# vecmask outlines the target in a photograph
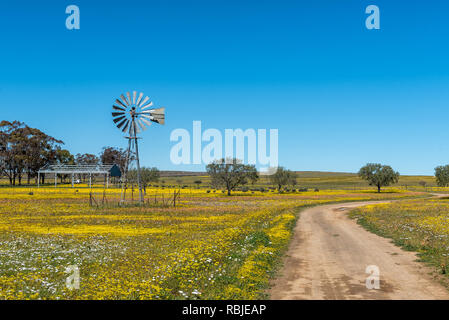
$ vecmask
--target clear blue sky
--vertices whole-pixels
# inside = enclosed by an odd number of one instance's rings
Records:
[[[448,21],[449,3],[445,1],[376,1],[350,0],[276,1],[169,1],[72,1],[0,1],[0,119],[23,121],[63,140],[72,153],[98,153],[104,145],[125,147],[126,141],[112,123],[110,113],[113,100],[121,93],[130,90],[139,90],[150,96],[156,105],[167,107],[167,123],[164,127],[155,125],[143,135],[142,156],[144,165],[174,170],[202,170],[202,166],[173,166],[169,159],[171,131],[176,128],[191,129],[193,120],[201,120],[204,128],[275,128],[279,129],[279,163],[291,169],[354,172],[367,162],[388,163],[403,174],[432,174],[436,165],[449,163],[449,26]],[[71,4],[79,5],[81,13],[81,30],[70,31],[65,28],[65,7]],[[378,5],[381,12],[381,30],[366,30],[365,25],[365,7],[370,4]]]

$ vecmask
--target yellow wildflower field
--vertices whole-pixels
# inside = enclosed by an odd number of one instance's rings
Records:
[[[396,244],[408,250],[416,251],[422,260],[428,262],[438,269],[443,274],[449,274],[449,198],[427,198],[422,199],[407,200],[385,204],[380,204],[372,205],[357,209],[351,212],[351,216],[359,220],[357,221],[369,230],[386,237],[392,238]]]
[[[96,207],[89,206],[89,188],[43,188],[37,189],[0,187],[0,299],[262,299],[269,280],[278,267],[280,259],[288,244],[298,213],[302,207],[333,202],[415,197],[420,194],[393,188],[379,194],[369,190],[348,191],[342,190],[326,190],[285,194],[270,192],[237,192],[229,198],[219,190],[192,189],[182,191],[179,206],[133,206],[119,207],[112,202],[108,205]],[[67,268],[75,266],[80,272],[79,288],[69,288],[66,283],[68,277]],[[147,200],[172,194],[173,189],[152,188],[147,190]],[[108,189],[107,198],[118,199],[121,190]]]

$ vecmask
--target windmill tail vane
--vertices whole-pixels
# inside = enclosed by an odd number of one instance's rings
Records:
[[[124,176],[122,182],[122,190],[121,201],[124,202],[126,197],[126,192],[128,180],[128,171],[131,163],[136,161],[137,181],[139,192],[139,201],[144,202],[142,188],[140,166],[140,162],[138,148],[138,139],[137,135],[146,130],[153,122],[163,125],[165,124],[165,108],[152,108],[153,104],[148,96],[144,96],[142,92],[138,94],[135,90],[131,93],[122,94],[114,101],[112,115],[113,121],[117,128],[123,132],[130,135],[125,137],[128,139],[128,145],[125,169]]]

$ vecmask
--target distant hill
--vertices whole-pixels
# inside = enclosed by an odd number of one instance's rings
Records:
[[[350,177],[357,176],[357,174],[356,173],[338,172],[316,171],[296,171],[299,177],[308,178],[330,177],[342,177],[346,176]]]

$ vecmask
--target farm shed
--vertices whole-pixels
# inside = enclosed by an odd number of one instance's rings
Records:
[[[74,187],[76,174],[89,175],[89,187],[92,187],[92,176],[97,175],[105,175],[106,186],[108,189],[109,185],[109,181],[110,177],[121,177],[122,174],[120,168],[115,164],[113,165],[47,165],[38,171],[38,188],[40,185],[40,178],[41,174],[49,174],[54,175],[55,187],[57,187],[57,178],[58,174],[70,175],[71,177],[72,187]]]

